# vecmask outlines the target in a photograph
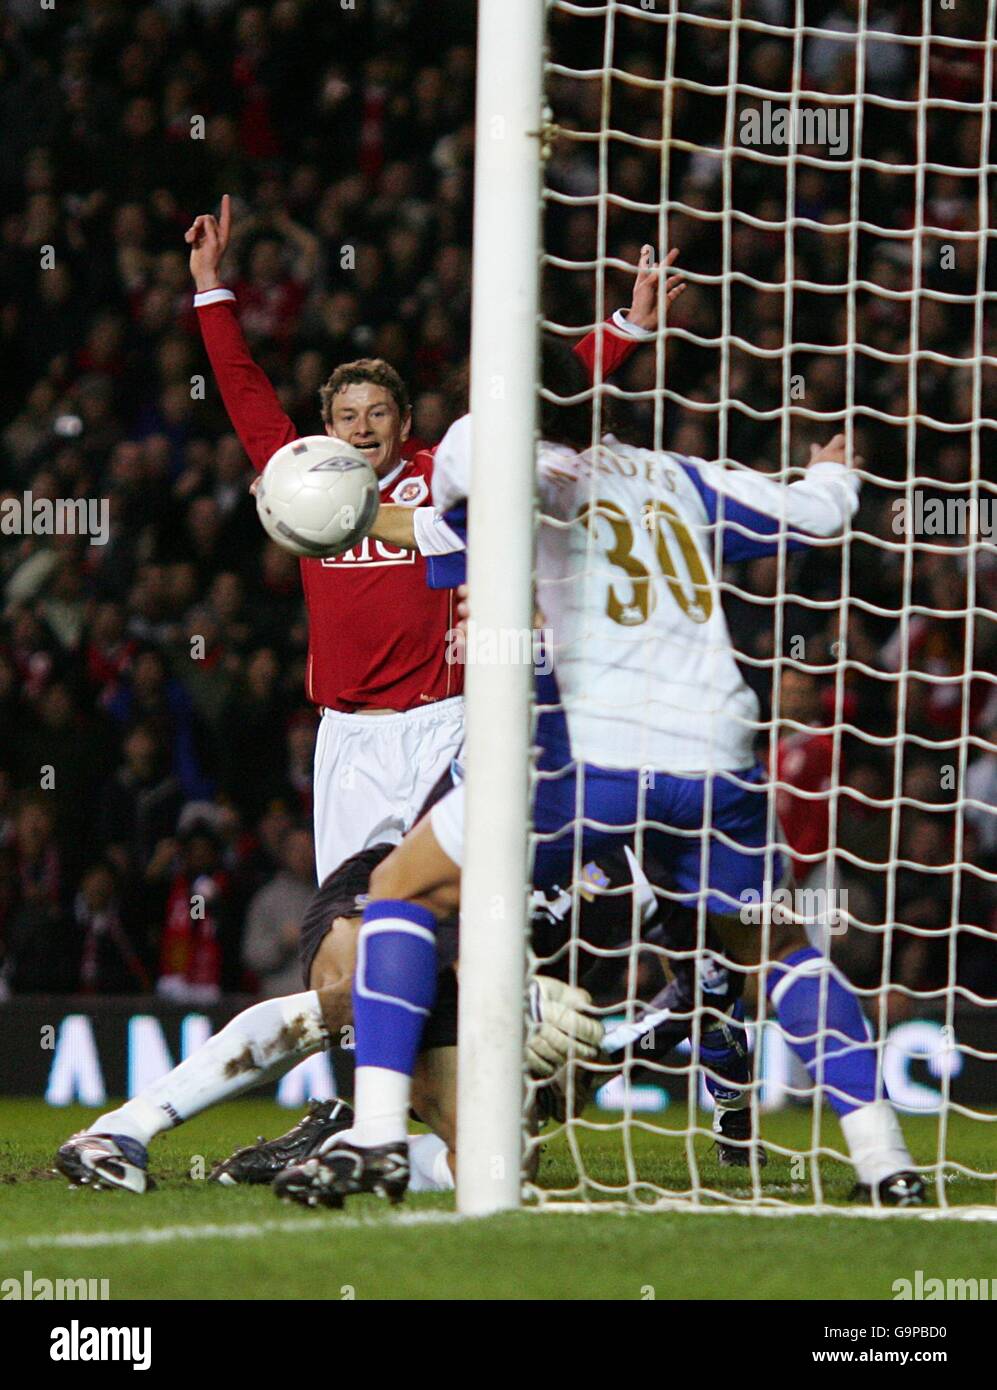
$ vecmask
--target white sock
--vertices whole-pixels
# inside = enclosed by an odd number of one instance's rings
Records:
[[[374,1066],[359,1066],[355,1072],[354,1095],[355,1119],[352,1132],[354,1142],[361,1147],[373,1147],[405,1140],[407,1133],[411,1091],[411,1077],[405,1073]]]
[[[429,1133],[411,1136],[409,1142],[410,1173],[409,1192],[442,1191],[452,1191],[456,1185],[448,1160],[448,1149],[446,1143],[437,1135]]]
[[[890,1102],[884,1099],[860,1106],[848,1114],[840,1117],[840,1123],[859,1182],[874,1187],[885,1178],[899,1171],[912,1169],[914,1165],[904,1140],[897,1116]]]
[[[276,1080],[299,1061],[326,1046],[328,1039],[316,990],[260,1002],[243,1011],[176,1068],[115,1111],[102,1115],[88,1128],[91,1133],[124,1134],[147,1146],[154,1136],[190,1118],[214,1104],[233,1097],[263,1082]]]

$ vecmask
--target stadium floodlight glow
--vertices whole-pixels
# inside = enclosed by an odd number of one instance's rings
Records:
[[[532,558],[538,316],[541,81],[544,7],[540,0],[481,0],[478,9],[475,186],[471,368],[473,466],[469,505],[469,583],[477,632],[523,632],[533,629]],[[469,664],[466,670],[467,744],[466,858],[462,876],[459,1027],[457,1203],[460,1213],[478,1215],[519,1206],[521,1190],[529,724],[533,666],[524,662]]]

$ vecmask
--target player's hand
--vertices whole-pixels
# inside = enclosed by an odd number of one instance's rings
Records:
[[[531,983],[529,991],[529,1012],[530,1020],[526,1046],[526,1057],[531,1074],[537,1078],[547,1078],[554,1075],[571,1056],[584,1060],[593,1060],[598,1056],[604,1030],[601,1021],[591,1015],[592,997],[585,991],[545,976],[538,976]]]
[[[811,445],[808,466],[812,466],[819,463],[830,462],[836,463],[846,467],[861,468],[865,461],[860,455],[849,453],[845,434],[836,434],[825,446]]]
[[[679,254],[678,248],[671,249],[660,265],[654,266],[654,248],[649,244],[642,247],[630,308],[627,312],[628,322],[641,329],[652,330],[658,327],[658,303],[664,271],[673,265]],[[666,277],[664,282],[665,298],[665,312],[684,291],[687,285],[680,272]]]
[[[185,234],[185,240],[191,247],[190,268],[198,293],[221,287],[219,269],[230,240],[232,221],[230,196],[226,194],[222,197],[219,219],[209,214],[199,215]]]

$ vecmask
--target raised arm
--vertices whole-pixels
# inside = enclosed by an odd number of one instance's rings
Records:
[[[184,237],[190,248],[190,268],[196,286],[195,305],[207,353],[230,420],[255,469],[260,473],[275,450],[298,437],[298,432],[283,409],[271,383],[252,358],[235,314],[235,294],[221,283],[220,266],[231,237],[231,200],[224,194],[218,219],[209,214],[198,216]]]
[[[658,266],[654,266],[654,248],[646,244],[642,247],[630,308],[626,311],[618,310],[604,323],[577,344],[574,351],[583,364],[591,382],[595,380],[600,340],[602,345],[602,379],[607,380],[621,368],[640,343],[655,339],[658,327],[658,303],[663,273],[673,265],[678,255],[678,248],[673,248]],[[681,275],[677,273],[665,279],[665,311],[686,288]]]

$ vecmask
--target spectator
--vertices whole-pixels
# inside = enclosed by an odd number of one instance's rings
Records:
[[[228,875],[222,866],[220,842],[213,828],[206,822],[195,820],[179,833],[179,852],[168,894],[160,950],[158,991],[163,997],[191,1004],[205,1005],[215,1001],[220,995],[223,982],[223,950],[235,934],[230,916],[231,887]]]
[[[82,937],[79,990],[84,993],[147,992],[150,987],[150,975],[133,941],[134,927],[130,930],[119,894],[117,875],[108,864],[98,863],[84,874],[74,907],[75,920]]]
[[[282,847],[282,868],[253,898],[249,906],[242,948],[242,963],[257,977],[260,993],[266,998],[296,993],[301,988],[301,969],[299,959],[300,926],[305,911],[314,893],[314,857],[311,837],[306,830],[295,830],[288,834]]]
[[[164,843],[169,843],[183,802],[181,783],[166,765],[165,751],[156,727],[140,722],[125,736],[122,762],[111,779],[103,787],[100,798],[101,810],[99,836],[103,850],[119,874],[134,877],[141,875],[152,857]]]
[[[6,954],[3,969],[6,982],[14,993],[72,992],[77,986],[80,954],[79,946],[66,909],[62,857],[56,840],[54,813],[42,794],[25,799],[16,815],[13,842],[13,906],[9,911]]]
[[[194,800],[210,794],[210,787],[201,769],[193,704],[189,694],[181,682],[169,676],[163,653],[153,645],[138,652],[128,676],[107,704],[108,712],[117,723],[127,728],[139,722],[149,724],[157,729],[162,746],[172,750],[173,770],[186,798]]]

